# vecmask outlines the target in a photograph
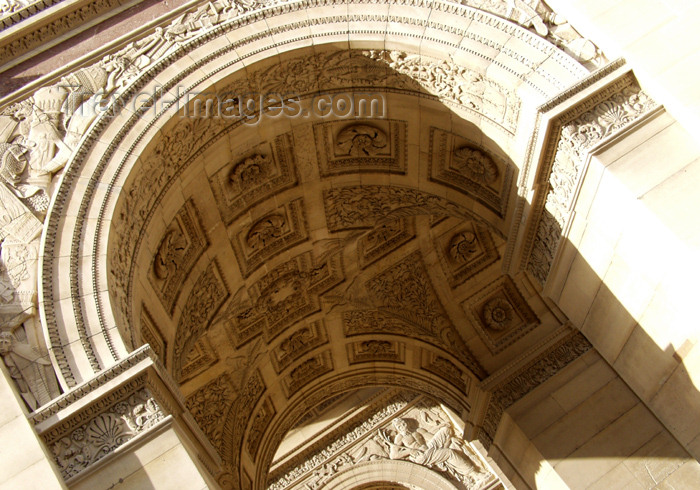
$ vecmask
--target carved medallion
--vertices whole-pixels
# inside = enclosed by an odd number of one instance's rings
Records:
[[[512,166],[503,161],[498,160],[484,150],[465,139],[437,128],[431,128],[429,166],[429,178],[433,181],[453,188],[471,197],[490,209],[500,217],[505,217],[513,173]]]
[[[167,228],[157,248],[148,277],[149,281],[167,312],[172,315],[183,282],[208,245],[207,239],[198,217],[196,208],[192,200],[188,200],[181,208]]]
[[[292,201],[257,219],[250,225],[237,232],[232,243],[243,277],[247,277],[267,260],[281,252],[308,239],[308,234],[305,217],[303,201],[301,198]]]
[[[529,332],[539,324],[539,320],[519,291],[515,284],[509,276],[505,275],[481,291],[464,302],[462,306],[471,317],[478,334],[493,354],[497,354]]]
[[[239,157],[230,164],[224,167],[210,178],[210,183],[222,220],[228,225],[238,218],[250,207],[279,192],[296,184],[297,180],[291,133],[287,133],[276,137],[273,144],[267,143],[260,144]]]
[[[499,256],[490,233],[485,227],[472,221],[451,229],[434,240],[435,248],[438,253],[441,265],[451,287],[456,287],[485,269],[498,260]]]
[[[406,142],[406,122],[393,120],[372,120],[367,122],[358,122],[336,121],[314,124],[314,131],[320,175],[324,177],[341,173],[356,172],[380,172],[405,173],[407,147]]]

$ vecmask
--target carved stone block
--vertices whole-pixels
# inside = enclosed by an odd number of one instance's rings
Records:
[[[308,234],[305,217],[303,199],[296,199],[257,219],[236,233],[232,242],[232,246],[237,258],[243,277],[247,277],[267,260],[287,249],[308,239]]]
[[[356,364],[360,363],[381,361],[388,362],[405,363],[405,343],[396,341],[382,340],[373,339],[350,343],[346,346],[349,364]]]
[[[471,316],[475,328],[480,337],[494,355],[498,353],[528,333],[539,324],[539,320],[519,291],[515,284],[509,276],[505,275],[500,278],[467,300],[462,305],[466,313]]]
[[[223,429],[225,417],[236,395],[235,391],[227,374],[224,373],[211,381],[188,397],[185,404],[201,429],[215,448],[221,449],[223,442]]]
[[[429,164],[429,178],[433,181],[453,188],[471,197],[490,209],[500,217],[505,217],[514,169],[508,163],[497,158],[468,140],[457,135],[435,128],[431,128]]]
[[[202,336],[199,340],[197,340],[186,356],[179,374],[178,381],[183,382],[194,377],[203,372],[218,361],[218,357],[206,336]]]
[[[208,245],[206,236],[199,220],[195,206],[192,200],[188,200],[181,208],[167,228],[159,244],[151,266],[148,273],[148,279],[167,312],[172,315],[180,290],[180,286]]]
[[[302,326],[290,335],[283,339],[278,346],[271,351],[270,356],[271,361],[275,370],[278,374],[298,359],[315,348],[328,342],[327,332],[323,320],[317,320]]]
[[[421,349],[421,368],[443,379],[457,388],[461,393],[466,394],[469,386],[469,377],[455,364],[450,360],[433,352],[426,349]]]
[[[164,366],[166,364],[167,344],[147,309],[143,305],[142,307],[140,321],[141,328],[140,330],[141,338],[144,343],[148,343],[156,354]]]
[[[229,165],[224,167],[211,177],[210,183],[222,220],[228,225],[243,214],[249,207],[295,184],[297,180],[291,133],[287,133],[276,137],[273,143],[262,143],[239,157]]]
[[[262,332],[268,343],[286,329],[298,321],[321,310],[320,295],[341,282],[344,279],[341,254],[334,254],[326,258],[324,262],[316,263],[311,252],[305,252],[278,266],[253,284],[247,291],[248,300],[232,302],[227,309],[227,327],[237,347],[247,342]]]
[[[490,233],[485,227],[474,222],[468,222],[441,235],[434,240],[435,247],[439,257],[441,265],[451,287],[456,287],[483,270],[498,260],[499,256]]]
[[[378,225],[366,234],[361,236],[358,242],[358,258],[360,266],[363,269],[416,237],[415,218],[411,217],[398,219],[389,221]]]
[[[173,367],[176,373],[184,360],[183,357],[186,353],[186,346],[191,345],[208,329],[212,320],[229,295],[228,287],[225,283],[218,264],[216,260],[212,260],[196,281],[186,302],[176,330],[173,358]]]
[[[263,400],[263,402],[257,412],[253,415],[251,424],[247,434],[246,449],[254,461],[256,459],[262,437],[269,424],[275,416],[276,412],[274,405],[269,397]]]
[[[375,119],[367,122],[360,122],[334,121],[315,124],[314,129],[320,175],[324,177],[341,173],[358,172],[378,172],[405,173],[407,147],[406,142],[407,129],[404,121]]]
[[[283,384],[288,398],[292,396],[302,388],[308,384],[333,370],[333,363],[330,350],[326,350],[304,361],[290,371],[289,375],[284,378]]]

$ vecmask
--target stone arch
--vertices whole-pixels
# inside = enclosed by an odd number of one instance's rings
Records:
[[[382,460],[378,462],[363,463],[335,475],[328,483],[332,488],[345,489],[370,489],[375,488],[372,483],[385,481],[389,485],[395,485],[399,488],[404,488],[403,485],[411,485],[407,488],[437,488],[449,490],[457,490],[453,484],[438,474],[429,470],[405,461]],[[378,485],[376,488],[385,488]]]

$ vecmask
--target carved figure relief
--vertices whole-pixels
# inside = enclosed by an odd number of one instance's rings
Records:
[[[278,374],[294,362],[312,350],[319,346],[326,344],[328,339],[325,325],[323,320],[317,320],[303,325],[290,335],[283,339],[276,348],[270,352],[270,359],[275,369]]]
[[[280,265],[261,278],[245,291],[246,298],[241,298],[231,302],[227,309],[226,316],[227,328],[234,339],[234,345],[239,346],[262,333],[268,343],[290,326],[302,319],[321,310],[320,295],[344,280],[342,261],[342,254],[337,253],[329,255],[323,262],[316,263],[311,252],[305,252]]]
[[[475,376],[482,378],[486,373],[473,356],[445,312],[431,283],[420,252],[414,252],[365,283],[367,297],[355,301],[357,306],[364,305],[364,309],[344,311],[343,316],[344,329],[347,336],[384,333],[405,335],[425,341],[445,349],[467,366]]]
[[[184,306],[183,311],[178,323],[175,335],[175,344],[173,350],[173,372],[178,373],[185,361],[184,356],[195,342],[209,327],[212,320],[229,295],[228,289],[224,281],[217,260],[212,260],[196,281]]]
[[[382,340],[366,340],[347,344],[348,361],[350,365],[366,362],[374,362],[379,361],[405,363],[405,343],[396,341]]]
[[[237,232],[232,243],[243,277],[247,277],[267,260],[281,252],[308,239],[308,235],[303,200],[299,198],[289,202],[284,205],[254,221],[252,225],[248,226]]]
[[[407,128],[405,122],[401,121],[380,119],[369,122],[356,122],[349,124],[345,121],[337,121],[314,124],[314,133],[316,141],[317,157],[321,176],[325,177],[341,173],[378,171],[382,172],[405,173],[407,145],[406,140]]]
[[[248,156],[243,157],[224,167],[209,179],[222,220],[228,225],[241,216],[247,208],[297,183],[297,174],[294,156],[291,132],[276,137],[273,143],[262,143],[248,152]]]
[[[164,366],[166,362],[167,344],[155,323],[152,317],[144,305],[142,306],[140,321],[140,332],[141,338],[144,342],[149,344]]]
[[[192,200],[188,200],[180,209],[167,228],[157,248],[148,278],[166,311],[172,315],[183,282],[209,244],[199,219],[196,208]]]
[[[291,370],[288,376],[285,377],[283,384],[288,399],[302,388],[308,384],[333,370],[333,363],[330,350],[326,350],[302,362]]]
[[[212,347],[206,335],[196,341],[185,358],[177,380],[181,383],[198,375],[206,370],[218,361],[218,357],[215,351]]]
[[[371,230],[361,236],[358,241],[358,260],[361,268],[363,269],[402,246],[404,244],[412,240],[416,236],[415,217],[406,217],[398,219],[391,220],[378,224]]]
[[[463,307],[473,320],[476,331],[492,353],[496,354],[504,349],[528,333],[539,324],[539,320],[519,291],[512,279],[506,274],[463,303]]]
[[[498,260],[499,256],[490,233],[485,226],[471,221],[451,229],[434,239],[435,248],[440,259],[440,263],[451,287],[456,287],[485,269]]]
[[[430,145],[430,161],[429,178],[434,181],[453,188],[475,199],[493,211],[498,215],[504,218],[506,212],[513,174],[512,166],[503,161],[499,161],[472,143],[465,139],[437,128],[431,128]]]

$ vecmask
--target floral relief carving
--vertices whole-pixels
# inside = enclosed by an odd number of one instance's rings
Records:
[[[189,348],[209,327],[217,311],[229,296],[229,292],[221,274],[219,264],[213,259],[200,275],[194,284],[190,294],[184,306],[183,311],[178,323],[175,336],[175,344],[173,350],[173,372],[179,372],[185,360],[183,356],[189,352]]]
[[[66,432],[59,429],[52,430],[49,436],[44,436],[47,444],[50,448],[63,478],[67,479],[79,473],[140,433],[154,426],[165,416],[159,405],[146,388],[142,388],[134,393],[129,394],[103,412],[97,414],[86,422]]]
[[[247,277],[267,260],[281,252],[308,239],[308,234],[302,198],[294,200],[254,221],[252,225],[245,227],[236,233],[236,237],[232,242],[233,248],[239,263],[243,277]]]
[[[486,373],[473,356],[447,315],[435,291],[425,267],[420,252],[414,252],[368,281],[365,285],[367,297],[355,302],[357,306],[364,305],[364,309],[344,311],[343,316],[344,329],[347,336],[383,333],[404,335],[422,340],[445,349],[467,366],[475,376],[482,378]]]
[[[490,232],[484,226],[471,221],[451,229],[434,239],[434,245],[440,259],[440,263],[451,287],[456,287],[487,268],[498,260],[499,255]]]
[[[186,356],[179,374],[177,378],[180,383],[192,378],[205,371],[218,361],[218,357],[206,336],[206,334],[196,341]]]
[[[262,436],[276,413],[274,405],[268,396],[263,402],[258,410],[253,417],[251,423],[250,428],[247,433],[246,447],[248,454],[252,456],[253,460],[256,459]]]
[[[435,128],[431,128],[430,145],[430,159],[429,178],[434,181],[453,188],[471,197],[486,206],[501,217],[505,217],[513,175],[513,168],[507,162],[498,160],[493,156],[460,136]]]
[[[232,334],[235,346],[240,346],[262,333],[268,342],[298,321],[314,313],[321,311],[320,295],[337,285],[344,279],[342,260],[342,254],[336,253],[330,255],[323,261],[317,263],[311,252],[305,252],[280,265],[265,275],[229,304],[225,314],[227,330]]]
[[[297,174],[294,156],[291,132],[276,137],[272,143],[262,143],[247,152],[248,156],[243,157],[224,167],[214,174],[210,179],[210,183],[220,214],[225,224],[230,224],[244,213],[246,209],[279,192],[296,184],[297,180]]]
[[[187,408],[194,418],[200,428],[205,434],[215,448],[221,451],[223,432],[224,417],[227,413],[237,394],[232,385],[226,373],[224,373],[208,383],[188,397],[186,403]]]
[[[340,173],[378,171],[384,172],[405,173],[407,147],[406,142],[407,127],[404,121],[379,119],[366,123],[348,123],[344,121],[337,121],[314,124],[314,130],[320,174],[324,177]]]
[[[153,264],[148,276],[149,280],[165,309],[172,315],[182,283],[208,245],[207,239],[199,220],[196,208],[192,200],[188,200],[180,209],[166,230],[158,246],[153,260]]]
[[[527,334],[539,324],[539,320],[524,298],[511,278],[507,274],[498,279],[463,303],[464,309],[471,317],[478,334],[493,354],[497,354]]]
[[[559,117],[555,124],[555,131],[559,131],[559,138],[553,138],[546,150],[552,156],[551,171],[544,176],[548,182],[542,182],[542,190],[536,199],[539,204],[539,219],[536,224],[531,237],[532,242],[526,268],[541,285],[545,284],[563,231],[568,221],[585,160],[588,150],[604,138],[613,134],[655,108],[657,104],[639,87],[633,75],[629,74],[602,90],[597,96],[592,98],[579,111],[570,111]]]

